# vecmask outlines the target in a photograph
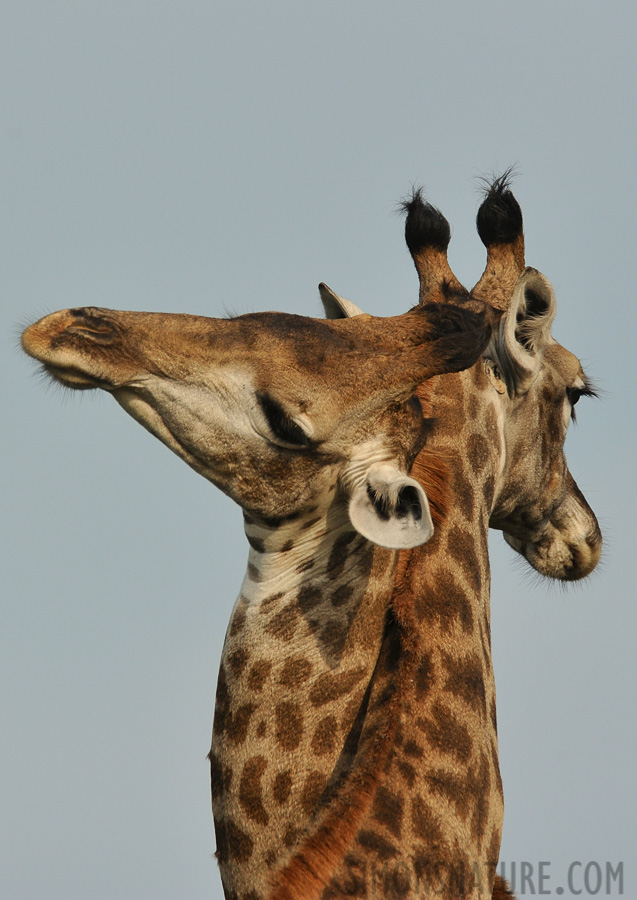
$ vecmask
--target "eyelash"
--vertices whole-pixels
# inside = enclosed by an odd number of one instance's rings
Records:
[[[598,395],[594,388],[588,383],[582,388],[567,388],[566,391],[567,398],[571,406],[571,418],[574,423],[576,420],[575,406],[581,397],[597,397]]]
[[[287,414],[280,404],[266,394],[258,393],[257,398],[272,433],[278,440],[291,445],[305,448],[311,446],[311,440],[301,427]]]

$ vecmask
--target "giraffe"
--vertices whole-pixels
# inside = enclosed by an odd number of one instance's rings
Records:
[[[463,310],[451,304],[429,304],[399,316],[381,319],[365,316],[330,321],[277,313],[258,313],[225,320],[191,316],[78,308],[50,314],[24,330],[22,346],[55,381],[75,390],[102,389],[182,459],[242,507],[249,550],[246,574],[230,620],[220,666],[210,760],[212,800],[221,876],[227,898],[254,900],[269,894],[272,875],[291,859],[310,821],[329,827],[345,789],[349,787],[355,816],[340,815],[340,842],[324,850],[324,866],[333,865],[332,853],[345,846],[373,789],[384,744],[366,725],[392,701],[382,695],[395,638],[388,610],[399,552],[431,539],[434,521],[441,522],[446,504],[444,463],[422,452],[418,480],[407,472],[432,430],[413,391],[434,376],[472,366],[487,346],[492,324],[484,310]],[[364,746],[372,764],[355,767],[359,748]]]
[[[483,358],[462,373],[439,375],[417,392],[437,422],[426,449],[446,457],[453,503],[428,544],[401,552],[390,609],[395,630],[391,672],[385,673],[385,691],[393,690],[393,705],[387,705],[384,728],[390,736],[380,777],[357,825],[357,833],[332,871],[323,900],[350,897],[406,898],[433,895],[446,898],[512,897],[505,882],[496,876],[504,803],[498,763],[495,691],[490,642],[488,527],[502,530],[506,541],[542,575],[571,582],[589,575],[600,558],[602,538],[597,520],[568,470],[563,449],[566,431],[578,399],[595,394],[578,360],[550,336],[556,301],[549,281],[535,269],[525,268],[522,214],[505,174],[490,185],[477,217],[478,232],[488,251],[485,271],[471,292],[466,291],[452,273],[446,255],[451,230],[443,216],[416,192],[407,204],[405,236],[420,279],[419,303],[452,302],[467,309],[485,302],[502,315]],[[312,864],[311,837],[277,878],[276,900],[291,899],[306,854]],[[351,316],[361,312],[351,303],[324,289],[326,314]],[[418,455],[410,472],[418,478],[421,459]]]

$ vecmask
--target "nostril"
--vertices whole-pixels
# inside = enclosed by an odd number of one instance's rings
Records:
[[[65,329],[66,334],[77,334],[97,342],[106,343],[110,342],[116,335],[116,329],[111,323],[101,317],[97,317],[85,314],[85,310],[77,309],[70,312],[78,319]]]

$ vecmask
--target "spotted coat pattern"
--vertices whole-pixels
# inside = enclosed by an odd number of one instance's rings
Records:
[[[400,687],[401,701],[393,746],[374,800],[351,848],[323,895],[324,900],[351,897],[411,898],[421,896],[490,897],[499,850],[503,812],[502,788],[498,764],[495,689],[491,660],[489,599],[490,583],[487,532],[501,452],[495,412],[484,374],[478,365],[468,372],[437,379],[432,402],[440,418],[431,445],[445,454],[449,462],[453,504],[428,545],[408,553],[401,588],[391,601],[407,635],[403,642],[404,664]],[[470,455],[464,451],[465,442],[474,449]]]
[[[263,896],[270,875],[288,861],[307,824],[335,793],[346,762],[348,744],[356,741],[357,724],[379,652],[392,585],[397,552],[374,547],[344,522],[330,530],[325,519],[316,510],[276,529],[246,517],[246,532],[251,545],[248,570],[228,628],[219,675],[211,755],[212,796],[220,866],[227,897],[244,897],[239,887],[250,883],[253,896]],[[269,566],[276,576],[269,580],[263,573]],[[278,589],[282,581],[291,584],[287,590]]]

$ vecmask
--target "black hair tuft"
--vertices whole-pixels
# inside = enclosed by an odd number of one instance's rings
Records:
[[[400,204],[402,211],[406,213],[405,230],[405,238],[409,251],[413,256],[430,246],[443,252],[447,249],[451,235],[449,223],[438,209],[423,199],[422,188],[414,188],[411,197]]]
[[[485,181],[485,197],[477,213],[476,221],[478,233],[485,246],[512,243],[522,234],[523,228],[522,210],[509,187],[513,176],[513,169],[509,168],[501,176]]]

